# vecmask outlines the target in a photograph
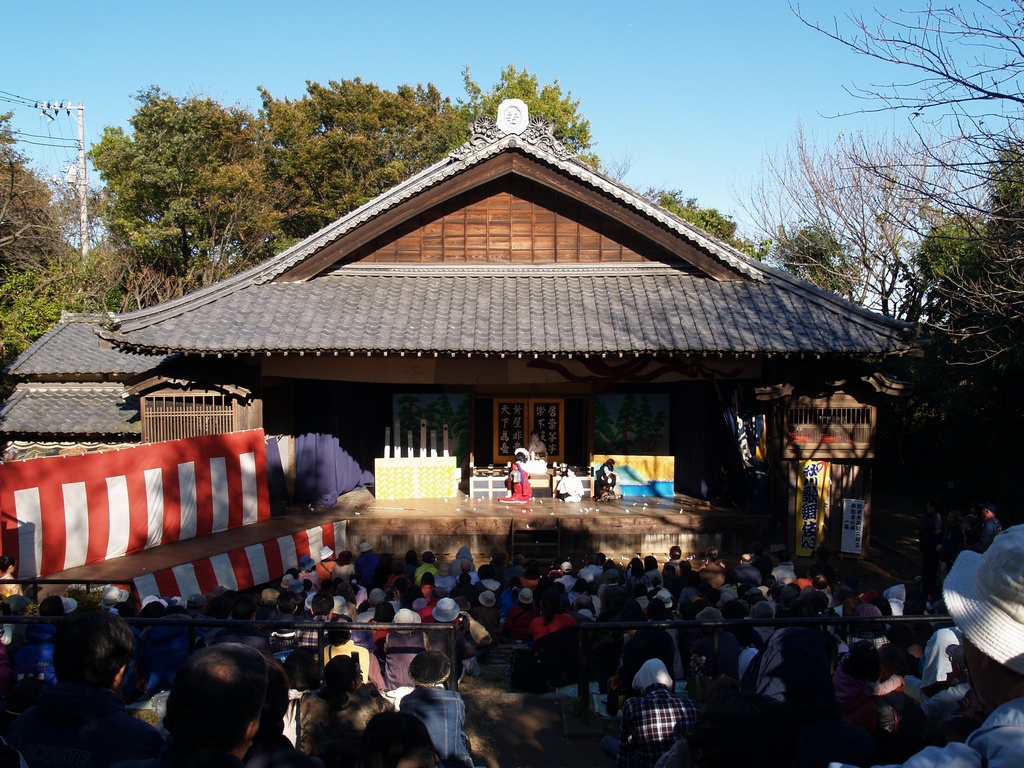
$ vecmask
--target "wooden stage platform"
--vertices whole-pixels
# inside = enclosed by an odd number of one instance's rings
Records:
[[[736,508],[712,507],[706,502],[679,495],[673,498],[631,497],[600,504],[589,498],[577,503],[538,498],[528,505],[512,505],[489,499],[474,499],[463,495],[450,499],[378,500],[368,490],[346,494],[332,508],[291,508],[284,514],[254,525],[154,548],[140,553],[50,574],[49,578],[94,582],[130,583],[151,574],[285,537],[297,532],[332,525],[336,535],[336,550],[348,549],[357,555],[360,541],[369,541],[378,553],[391,553],[401,562],[407,550],[432,550],[441,561],[452,558],[460,546],[469,546],[477,563],[486,563],[494,552],[520,553],[544,562],[572,561],[578,569],[589,553],[599,551],[620,560],[651,554],[663,559],[672,545],[678,544],[685,554],[697,554],[711,544],[725,551],[739,551],[755,540],[769,541],[768,519]],[[271,567],[270,582],[280,580]]]

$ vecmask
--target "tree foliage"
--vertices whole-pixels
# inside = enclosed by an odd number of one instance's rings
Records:
[[[645,191],[644,196],[668,211],[745,253],[752,258],[761,259],[768,253],[770,243],[767,239],[758,243],[740,236],[736,221],[714,208],[703,208],[698,203],[697,198],[687,197],[679,190],[662,190],[653,188]]]
[[[892,110],[907,115],[910,132],[905,155],[878,162],[869,157],[860,160],[864,171],[877,177],[876,185],[888,184],[927,212],[918,235],[933,238],[924,255],[939,258],[944,271],[922,266],[937,278],[928,320],[961,340],[960,349],[968,352],[961,361],[980,360],[1019,348],[1024,338],[1018,331],[1024,276],[1017,240],[1021,231],[1021,205],[1004,205],[998,186],[1019,173],[1024,144],[1024,0],[1014,0],[996,5],[982,0],[944,5],[928,0],[921,10],[849,15],[826,24],[801,16],[804,22],[856,53],[893,66],[897,76],[879,85],[851,86],[849,91],[865,102],[864,111]],[[971,241],[967,247],[949,242],[951,233]],[[943,171],[935,175],[917,172],[923,166]]]
[[[789,147],[781,155],[767,157],[744,206],[762,236],[773,240],[770,260],[829,291],[888,316],[913,322],[921,320],[924,297],[929,288],[928,275],[918,255],[923,235],[937,214],[913,189],[949,178],[945,168],[932,166],[921,153],[914,154],[902,139],[873,138],[860,134],[839,137],[831,146],[819,147],[815,139],[798,129]]]
[[[599,164],[599,158],[592,152],[593,142],[590,122],[580,110],[581,99],[572,97],[571,91],[564,92],[558,80],[541,85],[537,76],[524,69],[520,70],[514,63],[502,68],[498,82],[485,92],[472,77],[469,67],[464,68],[463,75],[466,99],[460,103],[460,109],[467,123],[481,116],[495,116],[500,103],[506,99],[519,98],[528,106],[531,116],[540,115],[551,119],[555,123],[554,133],[556,138],[581,159],[596,168]]]
[[[301,239],[445,156],[448,151],[462,140],[461,116],[434,85],[401,85],[393,92],[358,78],[327,83],[307,82],[306,94],[299,100],[275,99],[267,89],[260,89],[263,101],[262,117],[269,140],[268,175],[285,190],[282,228],[288,237]]]
[[[107,127],[90,154],[108,190],[103,220],[118,249],[133,254],[141,262],[178,281],[182,292],[216,281],[272,254],[275,231],[280,220],[272,186],[266,176],[260,127],[248,110],[223,106],[211,99],[198,97],[179,98],[152,87],[137,94],[139,105],[130,121],[133,130],[130,135],[116,127]]]
[[[10,127],[11,113],[0,114],[0,264],[22,269],[57,258],[69,249],[61,240],[59,223],[50,206],[50,190],[44,181],[30,168],[24,155],[17,150]]]

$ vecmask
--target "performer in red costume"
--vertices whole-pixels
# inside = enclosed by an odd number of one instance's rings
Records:
[[[506,503],[526,504],[532,499],[532,490],[529,480],[529,474],[524,463],[529,460],[529,455],[525,448],[517,448],[515,452],[515,460],[511,467],[506,483],[511,495],[499,501]]]

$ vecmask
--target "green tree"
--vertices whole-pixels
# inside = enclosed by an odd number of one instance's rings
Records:
[[[266,175],[261,127],[249,111],[236,107],[225,107],[208,97],[177,98],[154,86],[137,94],[138,106],[130,121],[132,133],[108,126],[90,154],[109,192],[103,220],[119,251],[134,253],[136,260],[180,281],[181,292],[214,282],[273,254],[279,218],[273,188]]]
[[[782,268],[794,275],[842,297],[853,300],[859,288],[859,275],[854,261],[831,231],[819,223],[809,223],[790,229],[784,225],[779,227],[771,252],[771,258]]]
[[[0,264],[23,268],[37,266],[59,257],[68,250],[60,238],[60,225],[51,206],[51,193],[45,182],[30,168],[24,155],[17,150],[10,126],[11,112],[0,114]]]
[[[267,89],[260,89],[263,101],[262,115],[271,146],[268,157],[268,175],[287,192],[283,230],[290,238],[303,238],[440,159],[463,139],[462,117],[432,84],[412,86],[402,85],[392,92],[358,78],[327,83],[307,82],[306,94],[299,100],[275,99]]]
[[[673,214],[756,259],[763,259],[768,253],[771,243],[768,239],[757,243],[738,235],[736,222],[730,217],[713,208],[702,208],[695,197],[685,197],[680,190],[662,190],[653,188],[647,190],[643,195]]]
[[[499,82],[486,91],[473,79],[468,66],[464,68],[463,75],[466,99],[460,102],[460,109],[468,122],[482,116],[495,117],[500,104],[504,99],[517,98],[525,102],[532,116],[541,115],[554,121],[554,137],[584,161],[596,168],[599,164],[599,158],[592,151],[593,143],[590,121],[580,111],[580,98],[573,99],[571,91],[564,92],[558,80],[541,85],[537,76],[524,69],[520,70],[512,63],[501,70]],[[469,136],[465,133],[462,140]]]

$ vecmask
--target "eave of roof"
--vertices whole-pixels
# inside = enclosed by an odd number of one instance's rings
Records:
[[[249,286],[218,301],[130,332],[108,331],[117,344],[206,355],[283,354],[374,354],[526,356],[657,355],[869,355],[899,353],[909,347],[911,327],[874,315],[819,291],[798,290],[778,280],[724,282],[692,276],[661,264],[623,266],[611,271],[601,266],[542,266],[525,272],[498,267],[404,267],[353,265],[307,283],[275,282]]]
[[[125,397],[124,387],[116,382],[95,384],[19,384],[0,410],[0,431],[8,435],[133,435],[141,432],[138,398]]]

